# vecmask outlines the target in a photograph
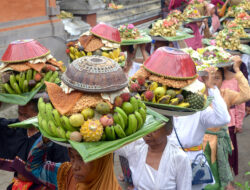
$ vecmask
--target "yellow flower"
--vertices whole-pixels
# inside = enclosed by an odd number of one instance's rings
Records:
[[[200,48],[198,50],[197,48],[197,52],[200,54],[203,54],[204,52],[204,48]]]
[[[198,10],[194,10],[194,13],[197,14],[198,14]]]

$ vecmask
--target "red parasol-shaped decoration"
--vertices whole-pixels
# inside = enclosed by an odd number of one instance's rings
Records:
[[[24,40],[19,40],[11,42],[3,55],[1,61],[7,63],[12,63],[23,62],[43,57],[49,54],[51,52],[43,46],[37,41],[33,39],[26,39]]]
[[[166,47],[162,47],[158,49],[146,60],[144,64],[144,68],[153,74],[161,76],[172,79],[181,80],[193,79],[193,78],[197,77],[195,64],[194,63],[190,56],[186,53],[178,49]]]
[[[115,28],[105,24],[100,24],[96,25],[96,26],[92,28],[90,32],[96,36],[100,37],[100,38],[108,40],[112,42],[118,43],[122,43],[121,42],[120,32]]]

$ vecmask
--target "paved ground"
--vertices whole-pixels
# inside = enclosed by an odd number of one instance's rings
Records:
[[[250,116],[246,118],[245,119],[243,128],[243,132],[240,134],[238,134],[239,154],[239,175],[234,180],[242,183],[246,181],[250,181],[250,176],[246,177],[245,175],[244,177],[245,172],[250,171],[250,166],[248,166],[248,162],[250,162],[250,147],[249,149],[250,141]],[[0,170],[0,190],[5,190],[8,184],[11,182],[13,175],[12,173],[3,171]],[[0,113],[0,117],[13,118],[17,117],[16,106],[8,107],[7,109],[1,110],[5,107],[7,107],[8,106],[4,105],[1,108]],[[117,175],[118,176],[121,172],[121,170],[118,158],[116,156],[115,161],[115,171]],[[126,189],[126,184],[122,182],[120,182],[123,189]]]

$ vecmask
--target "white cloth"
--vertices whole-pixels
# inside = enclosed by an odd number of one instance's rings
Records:
[[[146,160],[148,149],[148,145],[144,142],[145,141],[141,139],[120,149],[114,152],[128,159],[134,185],[136,190],[191,190],[191,185],[192,177],[190,161],[185,153],[175,145],[170,142],[168,142],[166,147],[163,153],[158,170],[153,169],[153,168],[146,164]]]
[[[194,114],[189,116],[174,117],[173,122],[176,129],[177,134],[181,143],[184,148],[190,148],[202,144],[204,135],[207,128],[215,127],[219,127],[227,125],[231,119],[226,104],[221,96],[220,92],[217,87],[214,89],[208,89],[209,96],[213,96],[214,98],[212,104],[213,109],[209,107],[203,111]],[[200,151],[194,151],[186,152],[191,162],[193,162],[195,158],[198,154],[203,152],[202,150]],[[169,136],[170,141],[174,143],[180,147],[175,132],[173,132],[170,137]],[[202,189],[203,185],[198,185],[198,188],[193,185],[192,189]]]
[[[128,76],[128,77],[132,77],[140,68],[142,65],[142,64],[135,62],[134,63],[133,61],[132,66],[129,71]]]
[[[246,54],[243,54],[242,57],[242,62],[245,63],[246,67],[247,67],[248,75],[248,81],[250,85],[250,55]]]

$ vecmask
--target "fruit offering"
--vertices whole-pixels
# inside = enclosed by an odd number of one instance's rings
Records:
[[[36,90],[44,84],[44,81],[48,81],[54,83],[60,83],[59,72],[64,70],[62,62],[57,62],[46,48],[33,39],[28,40],[20,40],[12,42],[8,47],[4,54],[2,58],[3,63],[0,70],[1,80],[3,87],[4,92],[10,94],[20,94],[25,93]]]
[[[243,13],[245,13],[245,10],[241,7],[237,6],[233,6],[233,7],[229,9],[226,15],[226,17],[235,17],[240,14]]]
[[[88,56],[95,55],[104,56],[112,59],[119,63],[122,68],[125,64],[126,58],[126,54],[120,51],[120,44],[121,40],[119,31],[117,29],[104,24],[99,24],[90,30],[90,31],[83,33],[77,42],[69,42],[67,45],[66,53],[68,54],[71,60],[72,61],[84,56]],[[101,31],[100,33],[99,35],[99,31]]]
[[[216,45],[225,49],[234,50],[239,50],[240,48],[240,39],[238,35],[231,29],[222,29],[224,30],[220,31],[216,37]]]
[[[162,104],[171,105],[170,108],[176,107],[197,109],[201,109],[204,107],[206,100],[205,96],[202,94],[205,89],[205,85],[197,80],[197,76],[196,72],[195,65],[190,56],[181,50],[173,48],[160,47],[149,58],[144,64],[135,74],[130,81],[129,88],[132,93],[138,94],[145,103],[150,102],[157,106],[157,104]]]
[[[184,18],[195,19],[200,18],[202,16],[197,8],[191,7],[193,6],[188,6],[184,11],[183,13],[184,17]]]
[[[67,140],[90,142],[103,141],[109,141],[123,138],[132,134],[141,129],[146,119],[146,107],[143,102],[128,91],[127,84],[128,82],[126,76],[119,65],[111,59],[99,56],[86,56],[76,60],[68,66],[67,71],[63,73],[61,86],[49,82],[45,82],[50,100],[50,103],[45,103],[43,99],[39,99],[38,105],[39,113],[38,115],[39,127],[52,137],[58,137]],[[108,83],[112,80],[112,84]]]
[[[184,19],[184,17],[181,11],[177,10],[173,10],[169,12],[171,13],[168,14],[168,18],[172,18],[171,19],[173,18],[176,19],[180,22],[182,22]]]
[[[124,40],[131,39],[135,39],[139,37],[140,37],[140,33],[138,29],[136,28],[135,27],[133,24],[124,24],[126,25],[121,25],[118,30],[119,30],[121,37]]]
[[[248,34],[247,34],[242,26],[243,25],[238,24],[235,19],[234,21],[232,21],[228,22],[226,26],[227,28],[232,30],[241,38],[245,38],[249,37]]]
[[[236,23],[244,28],[250,28],[250,16],[245,12],[243,13],[241,13],[236,16],[235,21]]]
[[[146,118],[146,106],[140,100],[128,93],[122,93],[114,98],[113,104],[104,98],[99,94],[92,98],[93,94],[85,94],[76,102],[75,106],[78,106],[77,112],[71,110],[65,114],[59,107],[58,111],[52,104],[58,105],[57,103],[52,101],[53,104],[44,102],[43,98],[39,98],[38,107],[39,111],[38,120],[40,128],[46,132],[49,136],[67,139],[79,142],[84,141],[84,142],[107,141],[123,138],[134,133],[142,127]],[[48,92],[56,90],[61,87],[56,85],[51,87],[51,83],[46,83],[48,88]],[[96,101],[90,103],[83,100],[89,97],[89,101]],[[68,95],[68,97],[73,97],[73,93]]]
[[[204,15],[205,13],[205,1],[203,0],[191,0],[189,3],[189,4],[187,8],[188,9],[189,6],[190,7],[198,10],[201,15]]]
[[[163,20],[158,20],[154,23],[153,24],[152,29],[150,31],[150,35],[154,36],[158,36],[169,37],[176,36],[176,30],[179,26],[179,24],[177,20],[173,18],[172,19],[168,18],[167,18]]]
[[[239,5],[239,7],[241,7],[245,10],[250,10],[250,1],[248,0],[243,0]]]

